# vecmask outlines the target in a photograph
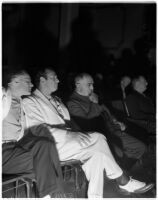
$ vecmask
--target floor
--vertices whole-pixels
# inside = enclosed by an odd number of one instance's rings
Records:
[[[135,166],[127,173],[131,176],[136,179],[141,181],[145,181],[147,183],[154,183],[155,185],[153,189],[143,194],[133,194],[128,196],[124,194],[121,194],[117,189],[117,187],[114,181],[105,181],[104,190],[104,198],[155,198],[156,196],[156,157],[156,150],[155,148],[151,148],[149,153],[146,154],[143,159],[143,163],[142,166],[136,165],[138,166]]]

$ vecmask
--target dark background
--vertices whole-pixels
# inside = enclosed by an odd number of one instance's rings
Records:
[[[2,61],[3,69],[7,69],[18,66],[25,68],[30,72],[32,76],[37,72],[38,68],[45,66],[53,66],[57,72],[61,81],[61,89],[64,79],[68,82],[75,73],[84,71],[90,73],[95,76],[99,73],[103,75],[105,82],[105,87],[110,90],[117,86],[121,76],[126,75],[133,77],[138,74],[145,75],[148,81],[150,86],[148,90],[151,96],[155,98],[156,78],[156,3],[79,3],[6,3],[2,3]]]

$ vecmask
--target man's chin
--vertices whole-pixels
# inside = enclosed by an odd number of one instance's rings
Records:
[[[58,90],[58,87],[54,88],[55,89],[51,92],[54,92]]]

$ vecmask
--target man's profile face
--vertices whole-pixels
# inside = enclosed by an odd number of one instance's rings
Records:
[[[13,90],[15,91],[13,92],[17,94],[17,96],[30,95],[32,87],[33,87],[33,84],[31,83],[31,79],[29,75],[26,73],[17,75],[13,78],[12,79],[10,83],[9,82],[9,87]]]
[[[94,82],[91,76],[87,76],[82,79],[78,81],[78,86],[80,94],[84,96],[90,96],[92,93],[94,88],[93,87]]]
[[[138,81],[137,86],[140,92],[142,93],[146,91],[148,83],[147,83],[146,79],[142,76],[141,75]]]
[[[47,79],[45,79],[45,86],[50,93],[54,92],[58,89],[58,85],[59,81],[57,76],[55,72],[53,70],[47,69],[46,68],[46,73]]]
[[[123,77],[121,81],[121,85],[124,89],[126,87],[130,84],[131,80],[130,77],[126,76],[124,77]]]

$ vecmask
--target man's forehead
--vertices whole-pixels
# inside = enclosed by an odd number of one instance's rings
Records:
[[[30,80],[30,76],[27,74],[20,74],[14,77],[16,78],[13,79],[18,80]]]
[[[46,69],[46,72],[47,76],[56,76],[56,74],[53,70],[49,69]]]
[[[93,85],[94,82],[92,78],[93,77],[87,76],[85,77],[84,78],[84,82],[89,83],[89,84],[92,83]]]
[[[125,81],[129,81],[131,79],[129,77],[125,77],[121,80]]]
[[[94,82],[92,77],[90,76],[85,76],[83,77],[76,81],[78,82],[75,83],[80,84],[85,84],[83,85],[88,84],[93,84]]]
[[[139,79],[140,81],[145,82],[146,82],[145,76],[144,78],[142,75]]]

